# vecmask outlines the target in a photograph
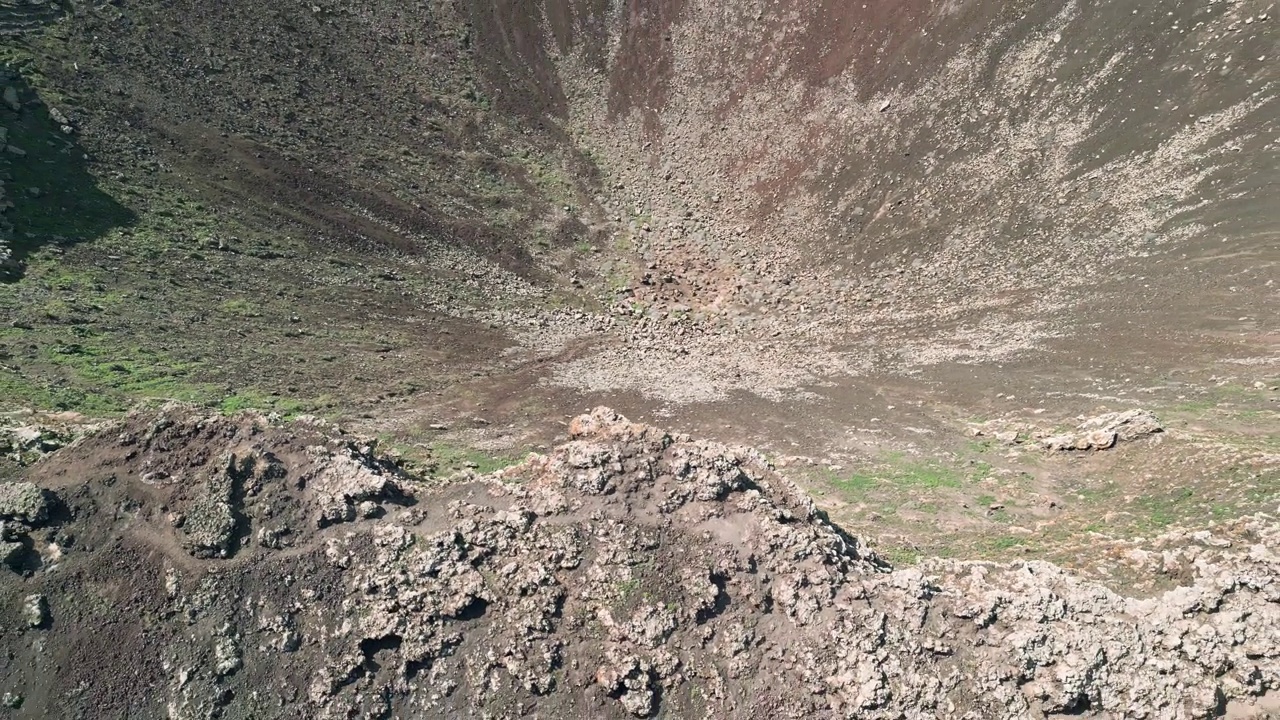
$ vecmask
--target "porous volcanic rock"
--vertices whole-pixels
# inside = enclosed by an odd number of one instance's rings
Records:
[[[1275,551],[1280,535],[1271,518],[1245,519],[1245,545],[1192,534],[1195,562],[1180,587],[1154,598],[1128,598],[1044,562],[1001,564],[936,560],[896,570],[828,520],[809,498],[754,451],[701,442],[629,421],[603,407],[572,422],[568,443],[486,478],[442,486],[419,481],[378,456],[375,448],[319,422],[273,423],[252,414],[220,419],[169,407],[161,418],[133,415],[116,431],[96,434],[37,463],[29,478],[66,502],[69,517],[56,531],[85,539],[61,548],[58,571],[2,581],[0,601],[42,594],[58,608],[58,620],[42,630],[47,657],[30,657],[16,627],[0,631],[10,658],[0,668],[32,712],[76,705],[66,716],[159,712],[174,717],[716,717],[1021,718],[1058,714],[1140,718],[1249,717],[1280,684],[1280,594]],[[235,552],[192,557],[166,514],[207,495],[206,470],[235,479],[226,501],[235,520]],[[112,637],[138,660],[127,666],[104,665]],[[108,577],[128,606],[89,602]],[[122,689],[144,680],[163,689],[146,698]],[[91,672],[97,680],[68,695]]]

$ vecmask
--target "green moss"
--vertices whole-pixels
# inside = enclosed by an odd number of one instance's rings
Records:
[[[993,441],[986,439],[981,440],[970,440],[965,445],[966,450],[971,454],[983,454],[991,451],[993,447]]]
[[[515,456],[500,454],[492,454],[469,447],[442,442],[431,443],[430,454],[437,474],[448,474],[466,469],[472,470],[480,474],[488,474],[515,464],[519,461]]]
[[[1198,511],[1194,502],[1195,492],[1192,488],[1185,488],[1168,495],[1159,495],[1140,498],[1134,503],[1140,514],[1139,526],[1149,530],[1162,530]]]
[[[25,406],[44,408],[53,408],[61,410],[70,409],[66,407],[58,407],[58,403],[54,399],[49,388],[38,381],[23,375],[14,370],[0,366],[0,409],[10,410]]]
[[[224,398],[218,406],[220,411],[226,414],[231,414],[247,410],[253,410],[277,412],[286,418],[290,418],[308,411],[314,406],[299,399],[273,396],[252,392],[242,392]]]
[[[989,553],[1002,553],[1027,544],[1023,538],[1015,536],[1000,536],[986,541],[984,549]]]
[[[640,586],[640,581],[637,577],[630,580],[619,582],[617,586],[618,593],[624,600],[630,597]]]
[[[225,301],[221,304],[220,309],[224,314],[242,318],[254,318],[261,317],[262,313],[256,303],[250,300],[242,298],[237,298]]]
[[[908,487],[933,489],[942,488],[957,488],[963,486],[963,478],[958,471],[940,463],[931,461],[909,463],[894,469],[888,474],[888,479],[895,484]]]
[[[160,356],[141,348],[107,348],[100,344],[72,342],[50,346],[42,351],[47,362],[68,371],[72,380],[96,399],[78,410],[95,414],[115,414],[125,411],[138,399],[168,399],[205,404],[209,404],[218,392],[210,384],[193,381],[192,376],[196,366]]]
[[[967,478],[969,482],[979,482],[991,476],[993,469],[989,463],[985,462],[976,462],[971,465]]]
[[[887,560],[891,564],[897,567],[908,566],[913,566],[919,563],[922,558],[921,553],[917,550],[908,548],[896,547],[889,547],[885,548],[877,548],[876,552]]]
[[[927,490],[954,489],[963,487],[967,482],[975,482],[989,476],[992,467],[986,463],[977,463],[967,473],[937,460],[919,460],[907,457],[901,453],[890,453],[886,456],[886,462],[879,470],[862,470],[847,476],[840,476],[827,472],[825,482],[840,492],[850,495],[862,496],[881,491],[900,493]]]
[[[877,484],[877,479],[873,475],[856,473],[846,478],[833,477],[828,481],[834,488],[848,494],[861,494],[873,490]]]
[[[249,391],[227,397],[215,384],[201,380],[203,367],[200,363],[180,360],[141,346],[118,346],[121,336],[99,332],[91,328],[76,326],[66,330],[21,331],[20,337],[11,329],[3,337],[42,340],[36,344],[39,367],[46,369],[38,374],[6,369],[0,373],[0,407],[23,406],[77,411],[92,416],[120,415],[141,400],[176,400],[218,408],[227,413],[250,408],[294,414],[307,409],[307,405],[299,400],[266,395]]]

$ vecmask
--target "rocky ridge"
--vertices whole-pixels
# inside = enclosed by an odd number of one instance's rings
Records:
[[[1042,562],[999,564],[938,560],[896,570],[835,525],[758,453],[671,435],[601,408],[572,422],[569,443],[491,476],[444,486],[413,477],[367,442],[318,421],[283,423],[248,414],[228,419],[171,406],[159,415],[140,413],[45,457],[3,495],[6,522],[21,523],[37,555],[0,581],[6,607],[24,608],[0,630],[15,655],[3,670],[19,703],[37,712],[89,672],[98,657],[73,634],[120,624],[141,660],[128,679],[107,667],[76,696],[82,710],[149,711],[159,701],[171,717],[382,717],[399,715],[469,717],[880,717],[1023,718],[1064,714],[1133,718],[1261,717],[1280,680],[1280,591],[1275,552],[1280,535],[1273,517],[1247,518],[1226,535],[1216,530],[1170,536],[1166,562],[1183,574],[1179,588],[1151,598],[1128,598]],[[129,612],[87,601],[106,577],[128,584]],[[169,690],[154,700],[119,691],[140,674]]]

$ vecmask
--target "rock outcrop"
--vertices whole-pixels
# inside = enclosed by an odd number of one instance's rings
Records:
[[[1253,717],[1280,684],[1280,529],[1267,517],[1241,520],[1231,541],[1207,532],[1185,536],[1191,563],[1180,587],[1154,598],[1128,598],[1042,562],[1000,564],[937,560],[897,570],[829,521],[810,499],[754,452],[677,437],[601,408],[572,422],[570,442],[489,477],[441,487],[422,483],[378,457],[375,447],[315,423],[274,424],[257,417],[209,418],[171,408],[160,418],[132,416],[118,433],[93,435],[37,464],[32,481],[54,488],[70,511],[59,532],[89,538],[89,546],[63,545],[59,570],[1,586],[5,598],[47,597],[39,624],[46,646],[73,654],[68,667],[96,661],[73,634],[96,622],[142,623],[138,664],[128,672],[167,688],[151,707],[105,694],[121,668],[98,667],[105,690],[92,685],[79,702],[193,718],[222,716],[1027,718],[1065,714],[1119,718]],[[31,631],[34,614],[0,637],[15,658],[3,669],[27,708],[43,708],[37,671],[56,688],[78,682],[74,670],[40,669],[46,660],[25,658],[13,634]],[[228,508],[211,549],[194,557],[166,516],[214,498]],[[131,609],[71,602],[108,574],[130,586]],[[61,483],[69,468],[97,465],[124,479],[110,487]],[[211,491],[206,470],[228,479],[232,489]],[[119,566],[147,570],[122,579]]]
[[[1136,409],[1124,411],[1108,413],[1085,420],[1073,432],[1056,435],[1042,439],[1040,444],[1046,449],[1055,451],[1076,450],[1104,450],[1115,446],[1117,442],[1128,442],[1163,432],[1163,426],[1153,413],[1143,410]]]

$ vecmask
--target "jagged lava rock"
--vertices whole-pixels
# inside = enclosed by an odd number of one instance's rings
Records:
[[[897,571],[839,528],[756,452],[671,435],[601,408],[572,422],[567,444],[480,480],[435,487],[397,472],[360,441],[327,439],[323,425],[170,416],[162,432],[170,477],[180,477],[174,456],[200,459],[241,479],[229,502],[247,529],[235,558],[194,559],[155,540],[155,526],[92,528],[105,503],[74,503],[70,529],[114,539],[110,553],[139,548],[130,562],[155,569],[133,591],[157,640],[149,680],[164,689],[155,702],[173,717],[210,717],[216,714],[323,717],[675,717],[1020,718],[1064,714],[1102,717],[1207,718],[1275,690],[1280,680],[1280,595],[1275,551],[1280,535],[1271,520],[1249,520],[1250,547],[1205,542],[1183,587],[1154,598],[1130,599],[1043,562],[1001,564],[935,560]],[[393,495],[345,475],[323,479],[333,457],[349,458],[396,486]],[[317,527],[315,512],[369,494],[380,508]],[[73,648],[77,619],[69,615],[46,630],[48,648]],[[107,440],[90,438],[41,462],[52,478],[63,454],[108,451]],[[223,462],[229,457],[275,458],[270,473]],[[77,566],[74,548],[62,561],[64,575],[105,556],[86,550]],[[37,712],[41,702],[21,675],[13,686]],[[268,532],[290,521],[290,547]],[[74,684],[70,673],[51,671],[52,682]],[[31,587],[57,579],[36,574]],[[85,702],[110,702],[88,691]],[[173,488],[166,508],[182,499]]]

